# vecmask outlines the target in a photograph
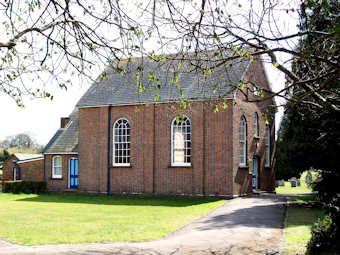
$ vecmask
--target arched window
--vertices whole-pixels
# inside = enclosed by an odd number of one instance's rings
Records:
[[[257,112],[255,112],[254,117],[254,135],[255,137],[259,137],[259,123],[258,116]]]
[[[239,146],[240,166],[246,166],[247,148],[247,124],[245,119],[243,115],[240,120],[239,133]]]
[[[62,157],[60,156],[54,156],[52,159],[52,178],[62,178]]]
[[[265,130],[265,165],[266,167],[270,167],[270,126],[268,125],[266,125]]]
[[[171,130],[171,166],[191,166],[191,124],[189,118],[185,117],[177,117],[172,121]]]
[[[113,128],[113,165],[116,166],[130,166],[130,125],[128,121],[128,120],[121,118],[123,119],[119,119],[114,123]]]

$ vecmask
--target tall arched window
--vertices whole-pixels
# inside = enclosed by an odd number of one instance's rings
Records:
[[[259,123],[258,116],[257,112],[255,112],[254,117],[254,135],[255,137],[259,137]]]
[[[171,166],[191,166],[191,124],[189,118],[185,117],[177,117],[172,121],[171,130]]]
[[[130,166],[130,125],[128,121],[128,120],[121,118],[123,119],[119,119],[114,123],[113,128],[113,165],[116,166]]]
[[[242,116],[240,120],[239,133],[239,140],[240,166],[246,166],[247,148],[247,124],[244,116]]]
[[[52,159],[52,178],[62,178],[62,157],[60,156],[54,156]]]
[[[270,126],[268,125],[266,125],[265,130],[265,165],[266,167],[270,167]]]

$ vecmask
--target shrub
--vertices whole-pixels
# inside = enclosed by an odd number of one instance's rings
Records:
[[[4,192],[7,193],[16,193],[14,194],[23,193],[28,193],[26,194],[32,193],[39,194],[37,193],[42,193],[46,192],[47,188],[46,186],[46,182],[42,181],[7,181],[6,183],[5,181]]]
[[[309,255],[319,255],[324,254],[322,255],[340,254],[340,245],[339,238],[337,235],[338,231],[337,230],[337,225],[333,222],[331,217],[328,215],[321,219],[318,219],[312,227],[312,235],[307,245],[307,249],[306,254]]]

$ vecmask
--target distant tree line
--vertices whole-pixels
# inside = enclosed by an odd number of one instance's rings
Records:
[[[7,136],[4,140],[0,141],[0,153],[0,162],[6,161],[10,156],[11,154],[16,152],[27,153],[39,153],[42,151],[43,147],[42,145],[38,144],[36,140],[31,136],[29,134],[21,133],[19,134],[14,135],[10,136]]]

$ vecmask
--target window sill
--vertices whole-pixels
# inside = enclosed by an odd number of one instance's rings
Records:
[[[170,165],[167,167],[172,168],[192,168],[192,167],[191,163],[190,165]]]
[[[112,165],[111,168],[130,168],[134,167],[130,164],[131,165]]]
[[[63,180],[63,178],[61,177],[52,177],[49,179],[54,180]]]

